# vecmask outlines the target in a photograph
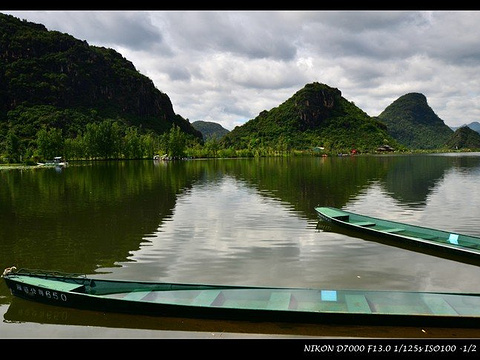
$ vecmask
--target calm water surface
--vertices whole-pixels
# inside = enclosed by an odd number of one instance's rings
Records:
[[[322,158],[203,160],[161,163],[150,161],[75,163],[61,170],[51,168],[0,171],[0,268],[12,266],[86,273],[98,277],[139,280],[249,285],[400,290],[480,292],[480,269],[477,265],[464,263],[377,242],[336,229],[318,220],[314,206],[333,206],[377,217],[480,236],[480,153],[464,154],[369,156]],[[338,328],[175,319],[153,318],[64,309],[36,304],[12,298],[2,280],[0,284],[0,312],[3,316],[0,333],[4,337],[140,337],[173,338],[235,333],[302,335],[319,335],[321,330],[332,336],[357,336],[363,332],[360,327]]]

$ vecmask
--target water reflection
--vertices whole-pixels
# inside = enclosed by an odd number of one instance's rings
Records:
[[[157,172],[151,171],[143,164],[134,162],[128,163],[117,162],[88,166],[70,166],[61,173],[57,173],[54,169],[43,169],[1,172],[3,187],[0,187],[0,264],[21,264],[22,267],[63,269],[67,271],[89,273],[99,265],[109,265],[120,259],[125,259],[131,250],[138,248],[138,244],[146,233],[154,231],[162,219],[170,214],[176,200],[176,193],[189,185],[184,182],[178,185],[176,181],[187,181],[187,177],[177,174],[182,170]]]
[[[480,155],[476,154],[457,154],[413,156],[409,159],[402,157],[393,164],[392,169],[385,178],[374,182],[367,189],[351,198],[344,208],[376,217],[457,232],[480,236],[480,229],[475,221],[480,215],[480,189],[477,184],[480,179]],[[403,181],[406,176],[409,180]]]
[[[315,285],[326,278],[317,274],[335,271],[342,273],[355,271],[345,270],[344,259],[375,262],[390,249],[378,248],[343,235],[326,234],[315,228],[318,221],[314,206],[336,206],[370,215],[480,235],[476,222],[480,199],[477,187],[480,165],[480,156],[476,155],[369,156],[333,158],[281,158],[189,161],[165,163],[145,162],[105,162],[70,166],[59,173],[52,169],[0,172],[0,264],[88,273],[107,272],[112,276],[141,279],[147,278],[177,281],[205,281],[277,285]],[[358,285],[347,281],[344,285]]]
[[[293,270],[284,264],[291,261],[294,267],[304,244],[313,244],[317,236],[313,230],[316,222],[310,222],[291,211],[282,202],[259,194],[242,180],[238,180],[225,174],[221,179],[208,183],[200,182],[187,192],[179,196],[171,218],[160,226],[155,234],[151,234],[141,246],[129,259],[131,263],[121,264],[123,268],[114,270],[114,276],[140,278],[148,277],[152,280],[180,282],[208,282],[225,283],[270,284],[286,278],[283,273]]]
[[[445,173],[452,165],[448,158],[437,156],[403,156],[391,157],[385,158],[390,160],[389,169],[385,176],[381,179],[381,183],[389,195],[400,203],[406,205],[411,208],[424,207],[427,198],[431,192],[442,179]]]
[[[215,160],[157,163],[151,161],[109,162],[71,165],[60,172],[50,169],[0,171],[0,265],[82,272],[106,277],[142,280],[333,288],[418,290],[425,291],[480,291],[480,269],[476,266],[375,242],[351,234],[320,228],[314,206],[336,206],[374,216],[480,236],[478,221],[480,214],[480,155],[373,156],[330,158],[284,158]],[[0,285],[0,303],[9,304],[12,300],[3,281]]]

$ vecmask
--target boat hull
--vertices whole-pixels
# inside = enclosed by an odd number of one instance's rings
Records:
[[[14,296],[51,305],[90,310],[154,316],[214,319],[305,323],[386,325],[397,326],[419,326],[480,327],[480,294],[455,294],[385,291],[346,290],[228,286],[119,281],[52,275],[38,275],[22,272],[4,275],[5,281]]]
[[[372,235],[380,240],[385,239],[389,240],[392,245],[398,244],[401,248],[404,245],[411,245],[418,248],[427,248],[442,253],[446,255],[451,254],[453,260],[461,261],[463,257],[468,262],[474,261],[476,262],[480,261],[480,238],[472,236],[418,226],[361,215],[335,208],[329,207],[317,207],[315,210],[321,219],[347,229],[360,233]]]

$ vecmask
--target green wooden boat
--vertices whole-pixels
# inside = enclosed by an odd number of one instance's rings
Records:
[[[352,230],[372,235],[380,239],[387,239],[392,240],[400,245],[408,244],[420,247],[426,247],[446,253],[451,253],[457,256],[464,256],[480,260],[480,238],[478,237],[412,225],[362,215],[331,207],[316,207],[315,209],[321,219]]]
[[[108,312],[116,312],[157,316],[175,316],[185,318],[203,318],[237,320],[307,323],[328,323],[390,325],[395,326],[406,325],[462,327],[480,327],[480,294],[470,293],[452,293],[354,290],[236,286],[144,282],[90,278],[84,275],[72,275],[34,270],[9,268],[2,275],[14,296],[53,305]]]

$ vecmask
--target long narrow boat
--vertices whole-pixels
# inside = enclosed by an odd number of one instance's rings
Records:
[[[349,290],[236,286],[121,281],[105,279],[90,278],[84,275],[72,275],[25,269],[18,270],[10,268],[5,271],[3,276],[13,295],[23,298],[52,305],[109,312],[116,312],[157,316],[174,316],[186,318],[203,318],[237,320],[307,323],[328,323],[387,325],[469,327],[480,327],[480,294],[470,293],[449,293],[427,292]]]
[[[480,238],[478,237],[424,227],[406,224],[362,215],[331,207],[316,207],[315,209],[321,219],[352,230],[373,235],[381,239],[387,239],[395,241],[401,245],[408,244],[420,247],[426,247],[446,253],[451,253],[458,256],[466,256],[480,261]]]

